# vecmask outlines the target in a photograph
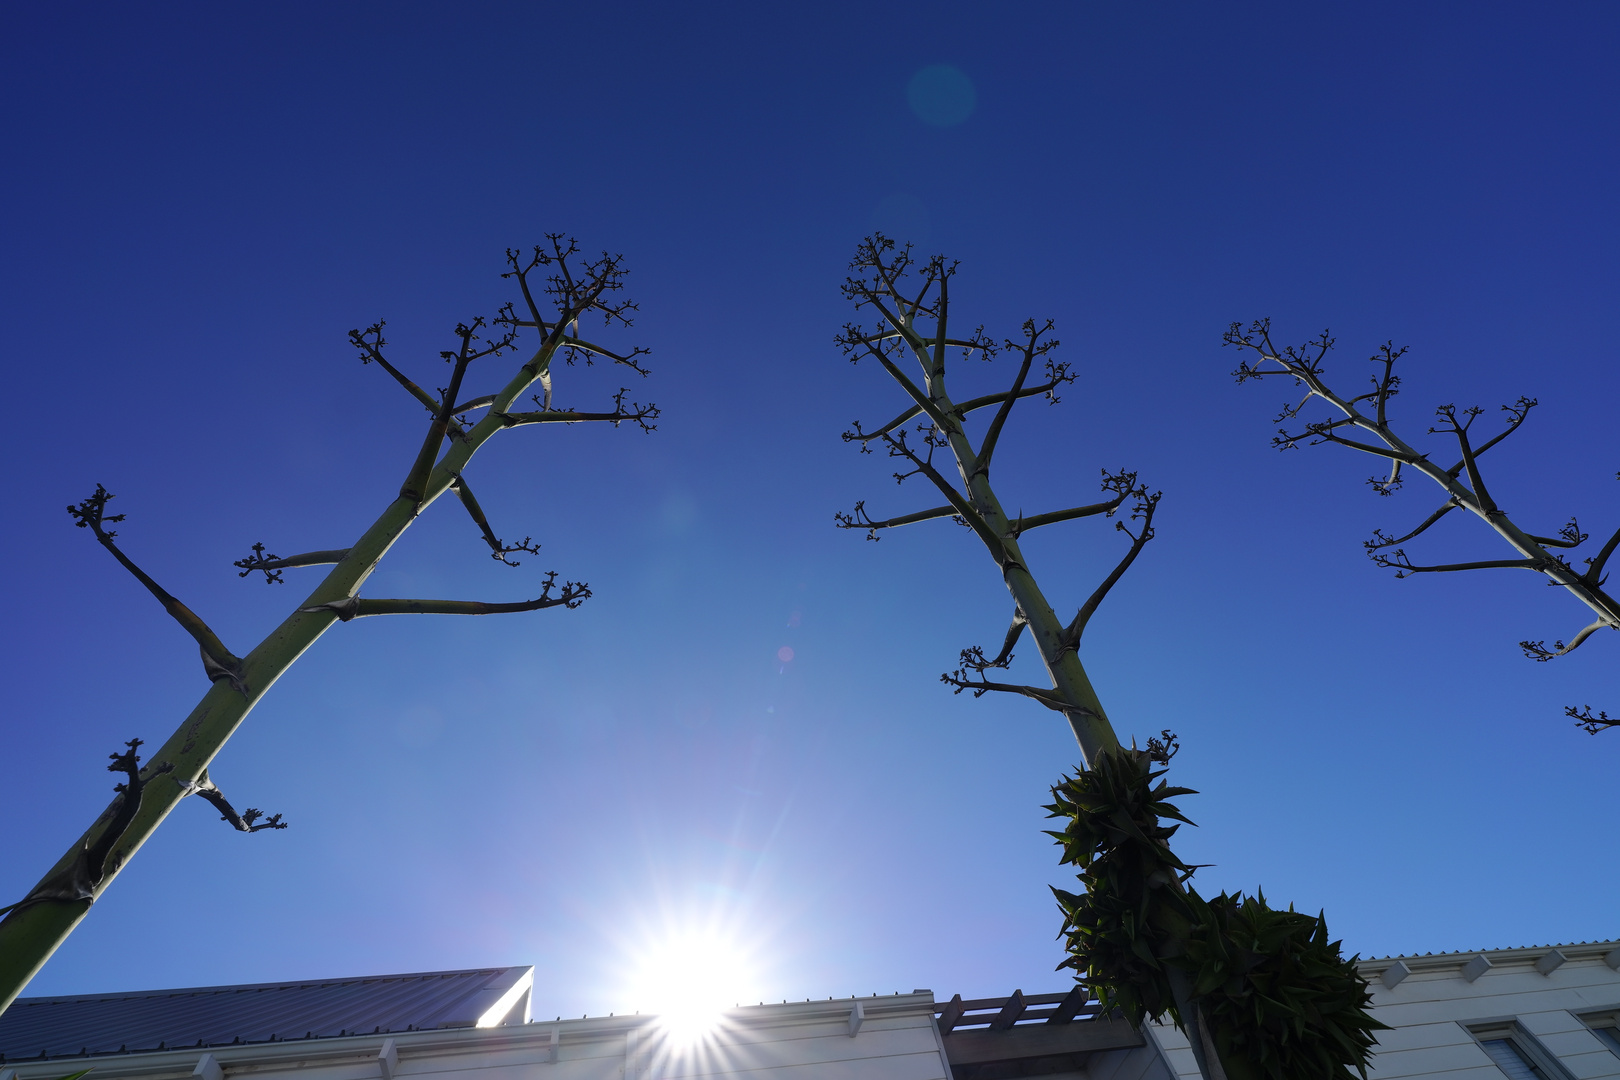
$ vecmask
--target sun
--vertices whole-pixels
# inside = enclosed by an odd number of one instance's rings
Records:
[[[714,932],[688,932],[665,935],[647,943],[635,958],[630,986],[641,1011],[656,1014],[657,1022],[673,1045],[687,1047],[700,1043],[718,1028],[724,1013],[736,1005],[740,995],[755,982],[748,958],[734,941]]]

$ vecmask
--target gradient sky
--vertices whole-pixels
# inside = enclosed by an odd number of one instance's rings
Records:
[[[1363,956],[1615,937],[1617,732],[1589,738],[1561,717],[1564,703],[1620,707],[1620,641],[1601,636],[1557,664],[1523,660],[1518,639],[1567,637],[1588,620],[1576,603],[1526,573],[1392,579],[1359,546],[1374,527],[1410,528],[1439,500],[1420,486],[1383,501],[1362,483],[1373,463],[1334,447],[1279,454],[1267,445],[1282,386],[1234,386],[1226,324],[1269,314],[1289,340],[1332,326],[1340,341],[1329,375],[1349,387],[1384,340],[1411,345],[1398,420],[1417,439],[1436,407],[1541,399],[1526,429],[1488,458],[1497,500],[1538,532],[1575,514],[1600,538],[1620,524],[1614,424],[1620,14],[1592,4],[858,4],[800,5],[502,4],[10,5],[0,35],[4,343],[14,439],[1,557],[0,900],[19,898],[109,800],[106,755],[135,735],[159,744],[207,687],[191,642],[62,509],[102,482],[117,495],[124,549],[244,652],[308,592],[316,570],[271,589],[230,567],[257,540],[282,553],[347,545],[394,495],[420,441],[423,413],[345,343],[348,329],[387,318],[396,361],[433,386],[451,326],[511,299],[500,253],[560,230],[625,256],[641,317],[618,341],[650,347],[652,376],[633,390],[664,408],[659,431],[527,428],[491,442],[467,474],[503,537],[532,533],[545,549],[517,571],[494,564],[458,506],[441,501],[382,564],[368,594],[519,599],[551,568],[597,591],[582,609],[483,619],[380,618],[335,627],[278,684],[216,761],[212,774],[235,802],[285,813],[290,830],[242,837],[188,799],[132,863],[28,992],[64,993],[534,963],[537,1014],[648,1008],[637,966],[672,942],[712,940],[742,956],[738,1000],[911,990],[970,996],[1062,988],[1051,884],[1065,883],[1039,806],[1078,753],[1063,721],[1029,701],[955,698],[937,680],[963,646],[998,641],[1012,607],[972,534],[940,522],[868,542],[833,528],[833,513],[864,497],[876,514],[930,505],[837,438],[852,419],[886,420],[900,400],[879,371],[841,359],[832,337],[851,312],[837,290],[857,240],[876,227],[961,259],[956,311],[998,337],[1050,316],[1081,376],[1058,407],[1024,407],[999,458],[1003,499],[1032,512],[1094,499],[1099,468],[1132,467],[1164,494],[1158,536],[1091,625],[1083,656],[1122,734],[1180,733],[1174,780],[1197,789],[1179,847],[1204,891],[1254,888],[1315,913]],[[1073,610],[1122,550],[1106,521],[1047,529],[1028,548],[1050,597]],[[1435,561],[1503,556],[1472,519],[1412,548]],[[603,404],[621,378],[599,369],[558,373],[559,401]]]

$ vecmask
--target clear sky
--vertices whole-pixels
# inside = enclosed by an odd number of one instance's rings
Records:
[[[393,618],[335,626],[273,690],[214,764],[232,800],[286,814],[290,830],[242,837],[189,799],[141,852],[29,991],[40,994],[534,963],[541,1015],[649,1009],[647,959],[699,945],[736,955],[738,1000],[930,989],[973,996],[1062,988],[1051,883],[1064,883],[1039,805],[1078,753],[1063,721],[1029,701],[955,698],[937,680],[963,646],[997,642],[1012,608],[994,567],[967,531],[933,522],[867,544],[832,521],[859,498],[878,514],[930,505],[837,438],[852,419],[886,420],[900,400],[879,371],[842,360],[832,338],[851,313],[837,289],[857,240],[876,227],[961,259],[956,310],[998,337],[1050,316],[1080,377],[1059,406],[1016,412],[997,481],[1029,513],[1094,499],[1099,468],[1132,467],[1163,493],[1158,536],[1092,624],[1082,656],[1123,734],[1180,733],[1174,780],[1197,789],[1179,847],[1205,891],[1254,888],[1315,913],[1363,956],[1616,937],[1616,731],[1590,738],[1561,717],[1564,703],[1620,708],[1620,641],[1602,635],[1557,664],[1523,660],[1518,639],[1567,637],[1588,620],[1575,602],[1522,572],[1394,580],[1361,554],[1372,528],[1410,528],[1439,500],[1419,486],[1382,500],[1363,484],[1373,463],[1333,447],[1279,454],[1267,445],[1283,386],[1235,386],[1226,324],[1268,314],[1291,340],[1331,325],[1341,341],[1329,373],[1349,387],[1384,340],[1411,345],[1399,422],[1418,439],[1436,407],[1541,399],[1526,429],[1488,458],[1498,501],[1542,533],[1575,514],[1596,535],[1620,526],[1614,405],[1620,15],[1594,4],[466,4],[10,5],[0,35],[4,345],[13,463],[0,546],[0,901],[19,898],[108,801],[107,755],[133,736],[160,743],[207,688],[192,643],[62,509],[102,483],[117,494],[124,548],[244,653],[308,592],[315,570],[269,588],[230,567],[257,540],[279,553],[346,546],[392,498],[420,442],[424,414],[345,343],[348,329],[387,318],[395,360],[432,386],[453,325],[511,299],[501,252],[559,230],[625,256],[641,317],[618,341],[650,347],[652,375],[633,389],[665,410],[658,431],[545,427],[503,434],[467,474],[503,536],[535,535],[544,551],[515,571],[494,563],[457,505],[437,504],[366,586],[369,595],[523,599],[548,568],[596,590],[583,608],[483,619]],[[1028,548],[1049,596],[1077,606],[1123,547],[1106,522],[1051,528]],[[1412,547],[1434,561],[1507,556],[1472,519]],[[620,376],[598,369],[558,373],[563,403],[605,404]]]

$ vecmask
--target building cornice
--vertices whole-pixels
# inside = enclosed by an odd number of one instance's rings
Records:
[[[404,1031],[176,1049],[8,1061],[0,1066],[0,1080],[56,1080],[79,1067],[95,1065],[96,1075],[123,1080],[190,1080],[201,1075],[199,1063],[210,1055],[225,1077],[291,1069],[338,1065],[377,1064],[390,1041],[398,1060],[471,1053],[490,1054],[529,1051],[546,1057],[552,1050],[626,1040],[632,1033],[656,1029],[656,1015],[633,1015],[540,1021],[487,1028],[462,1028]],[[887,996],[857,997],[741,1007],[723,1013],[721,1029],[752,1031],[831,1022],[846,1023],[858,1003],[867,1021],[911,1014],[933,1016],[933,993],[925,991]],[[379,1080],[385,1075],[377,1065]]]
[[[1381,979],[1387,971],[1401,964],[1411,973],[1460,970],[1483,956],[1490,967],[1535,966],[1558,954],[1563,958],[1558,963],[1587,960],[1599,960],[1620,971],[1620,940],[1413,955],[1400,955],[1362,960],[1356,964],[1360,973],[1370,981]]]

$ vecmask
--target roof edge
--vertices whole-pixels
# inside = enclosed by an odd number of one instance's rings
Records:
[[[1620,940],[1570,943],[1427,954],[1397,955],[1364,959],[1356,963],[1363,975],[1377,975],[1397,963],[1404,963],[1413,972],[1443,969],[1460,965],[1482,955],[1494,964],[1518,962],[1531,962],[1555,950],[1561,952],[1568,960],[1603,959],[1620,948]]]
[[[18,997],[12,1005],[45,1004],[157,997],[191,994],[218,993],[363,983],[398,980],[477,975],[493,976],[532,970],[532,965],[495,965],[476,968],[358,976],[340,976],[312,979],[290,980],[274,980],[258,983],[247,983],[121,991],[42,997]]]

